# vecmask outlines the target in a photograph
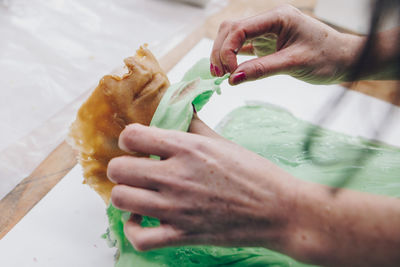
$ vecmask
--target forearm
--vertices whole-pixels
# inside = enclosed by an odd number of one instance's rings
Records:
[[[347,81],[362,80],[396,80],[400,78],[399,76],[400,70],[398,69],[399,47],[400,28],[393,29],[378,33],[373,36],[373,44],[368,55],[364,55],[363,61],[360,67],[356,65],[357,61],[361,55],[366,43],[367,37],[353,36],[343,34],[343,39],[347,39],[350,48],[344,66],[350,67],[344,80]],[[353,77],[355,69],[353,68],[358,68],[358,77]]]
[[[326,266],[400,266],[400,200],[396,199],[351,191],[343,189],[334,194],[326,187],[314,184],[306,183],[298,188],[296,211],[291,217],[291,225],[287,230],[288,241],[285,248],[285,253],[303,261]]]

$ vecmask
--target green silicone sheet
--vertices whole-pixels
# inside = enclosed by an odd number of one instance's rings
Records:
[[[300,179],[335,186],[345,178],[343,186],[355,190],[398,197],[400,193],[400,180],[397,176],[400,172],[400,150],[393,147],[327,130],[298,119],[284,109],[265,104],[255,104],[237,108],[225,117],[216,129],[221,135],[270,160]],[[136,252],[125,237],[123,231],[123,225],[130,213],[121,211],[110,205],[107,210],[110,226],[105,236],[111,245],[118,248],[115,267],[184,266],[308,266],[279,253],[263,248],[233,248],[210,246],[195,246],[171,247],[145,252]],[[220,93],[219,85],[228,77],[215,78],[209,74],[209,60],[203,59],[187,72],[181,82],[171,86],[165,94],[154,115],[151,125],[162,128],[187,131],[193,114],[193,105],[198,111],[205,105],[214,92]],[[156,227],[160,224],[157,219],[144,217],[142,227]],[[309,154],[304,152],[304,144],[311,134],[313,144],[312,149]],[[359,161],[360,155],[369,155]]]

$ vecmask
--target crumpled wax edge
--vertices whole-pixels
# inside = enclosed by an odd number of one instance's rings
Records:
[[[229,78],[229,74],[227,74],[222,77],[212,77],[209,71],[210,60],[204,58],[197,62],[184,76],[181,82],[171,85],[161,100],[153,116],[150,126],[154,126],[165,129],[171,129],[183,131],[187,131],[191,122],[193,115],[193,107],[199,112],[215,92],[220,94],[220,84],[225,80]]]

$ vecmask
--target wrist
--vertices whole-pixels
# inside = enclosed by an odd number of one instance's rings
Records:
[[[268,214],[268,218],[274,218],[272,224],[265,229],[258,232],[258,237],[265,241],[261,244],[267,248],[283,253],[300,261],[314,263],[319,261],[319,257],[326,254],[322,249],[327,245],[325,241],[321,239],[322,236],[319,229],[320,219],[317,215],[319,207],[324,207],[327,202],[326,197],[326,192],[325,187],[297,179],[293,177],[286,177],[289,179],[280,179],[285,181],[275,197],[280,200],[274,205],[276,208],[274,212]]]
[[[282,251],[286,254],[300,261],[316,264],[323,264],[328,255],[331,251],[329,241],[324,233],[325,231],[329,231],[329,214],[331,209],[329,200],[327,196],[327,188],[317,184],[305,182],[297,186],[293,203],[293,211],[285,234],[286,238],[286,243]]]
[[[338,77],[338,82],[350,82],[354,81],[353,72],[354,74],[354,67],[362,52],[366,39],[367,37],[350,34],[340,33],[341,37],[341,44],[342,50],[341,57],[339,57],[338,65],[341,66],[342,70],[340,77]],[[357,80],[361,79],[363,77],[357,77]]]

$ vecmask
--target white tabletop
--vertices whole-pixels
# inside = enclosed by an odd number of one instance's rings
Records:
[[[136,49],[142,44],[148,43],[155,56],[160,57],[178,43],[196,27],[202,24],[206,17],[222,8],[227,2],[222,0],[202,1],[204,7],[192,5],[175,0],[34,0],[0,0],[0,164],[0,199],[25,177],[65,138],[68,126],[74,118],[77,107],[69,107],[70,103],[82,94],[95,86],[101,77],[123,64],[123,59],[134,54]]]
[[[52,190],[0,241],[0,266],[17,267],[33,266],[52,267],[88,266],[107,267],[113,266],[113,254],[115,250],[107,247],[105,241],[100,238],[107,226],[104,203],[98,195],[86,185],[82,185],[82,169],[78,165]],[[221,85],[222,95],[215,95],[198,116],[211,126],[215,126],[229,111],[250,101],[259,101],[281,106],[292,112],[296,116],[311,122],[315,121],[320,110],[332,97],[346,89],[336,85],[326,86],[312,85],[299,81],[288,76],[282,75],[234,87],[228,86],[226,82]],[[379,115],[392,105],[379,100],[350,90],[348,95],[337,113],[336,119],[326,127],[353,135],[367,137],[372,135],[372,131],[380,119]],[[209,40],[203,40],[173,68],[169,75],[172,82],[180,80],[186,70],[202,57],[207,57],[213,43]],[[382,136],[382,141],[400,146],[400,109],[395,107],[392,129]]]

